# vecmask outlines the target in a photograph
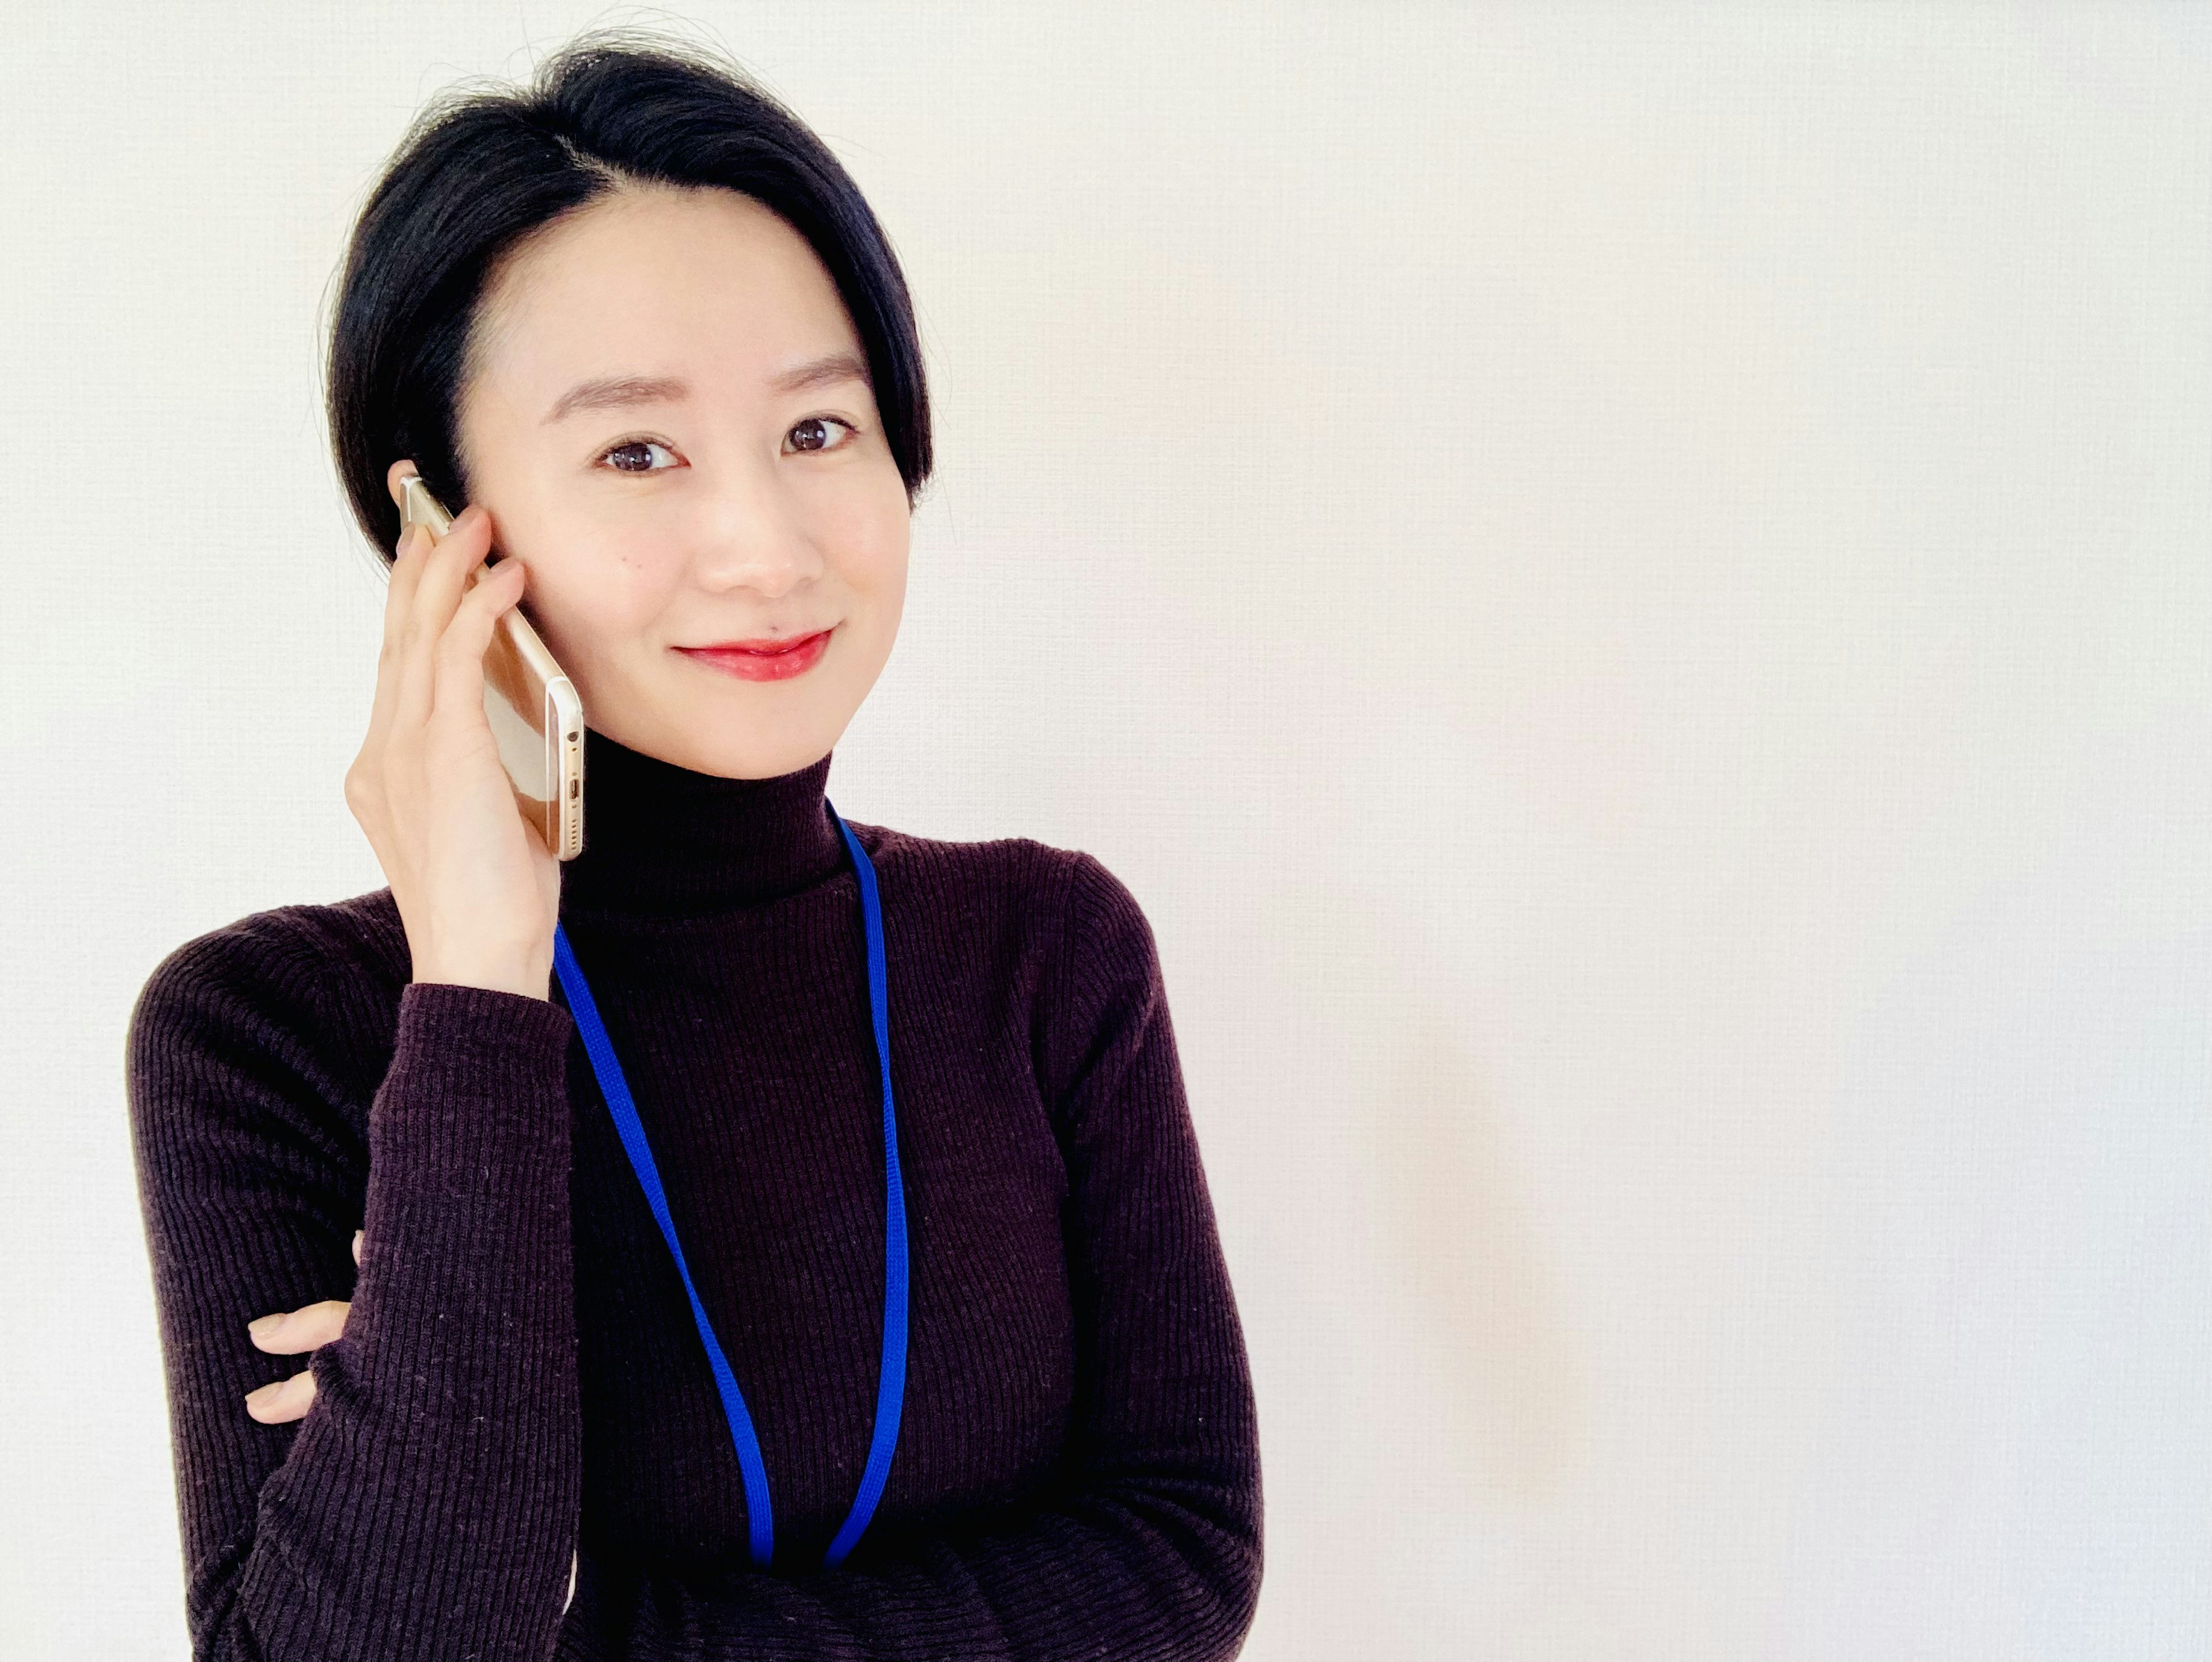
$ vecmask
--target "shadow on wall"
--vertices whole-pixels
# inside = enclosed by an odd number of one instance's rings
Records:
[[[1516,1171],[1492,1099],[1476,1072],[1468,1032],[1432,1008],[1418,1008],[1398,1021],[1397,1062],[1371,1105],[1370,1140],[1385,1258],[1414,1322],[1413,1346],[1437,1375],[1447,1407],[1437,1457],[1450,1459],[1458,1476],[1508,1502],[1535,1502],[1555,1495],[1573,1479],[1583,1430],[1583,1392],[1571,1341],[1540,1255],[1525,1184]]]

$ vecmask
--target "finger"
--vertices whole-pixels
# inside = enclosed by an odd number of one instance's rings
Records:
[[[401,537],[386,600],[369,728],[372,741],[388,727],[397,696],[399,678],[395,669],[416,588],[430,544],[430,532],[420,524],[409,527]]]
[[[483,560],[489,542],[488,514],[473,504],[454,521],[452,530],[430,551],[410,605],[398,655],[398,679],[394,715],[397,722],[411,726],[427,719],[434,694],[436,673],[435,650],[462,598],[469,573]]]
[[[274,1382],[247,1394],[245,1400],[249,1415],[264,1423],[280,1423],[304,1417],[316,1397],[316,1385],[311,1372],[303,1371],[283,1380]]]
[[[386,612],[387,639],[396,633],[392,625],[404,620],[407,606],[411,604],[425,557],[435,540],[428,527],[420,521],[403,524],[390,564]]]
[[[519,600],[525,586],[524,569],[519,560],[504,560],[465,596],[440,642],[433,711],[458,713],[466,721],[482,706],[484,681],[483,661],[501,616]]]
[[[434,543],[428,527],[419,523],[406,527],[396,546],[386,606],[380,648],[387,656],[398,649],[429,551]]]
[[[258,1348],[274,1354],[293,1354],[311,1350],[343,1335],[350,1301],[332,1300],[313,1304],[294,1311],[261,1317],[247,1324],[249,1337]]]
[[[356,1266],[360,1265],[364,1231],[356,1229],[353,1233],[351,1245],[352,1255]]]

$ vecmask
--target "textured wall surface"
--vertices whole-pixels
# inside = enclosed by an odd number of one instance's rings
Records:
[[[2203,1658],[2212,1645],[2212,34],[2201,6],[1133,5],[695,5],[684,12],[786,96],[854,171],[908,266],[932,369],[941,470],[918,514],[902,638],[834,764],[841,812],[936,837],[1024,835],[1097,853],[1152,916],[1255,1366],[1265,1442],[1269,1562],[1251,1659],[1604,1662]],[[251,910],[380,886],[338,787],[367,720],[382,592],[338,502],[318,413],[319,322],[351,212],[421,99],[461,76],[518,74],[579,25],[664,12],[322,1],[310,5],[48,7],[11,19],[0,66],[1,990],[0,1332],[0,1651],[109,1662],[183,1654],[182,1596],[158,1350],[120,1094],[123,1026],[136,988],[169,947]]]

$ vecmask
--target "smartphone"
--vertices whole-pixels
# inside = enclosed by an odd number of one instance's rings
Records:
[[[484,658],[484,708],[521,813],[538,830],[550,849],[563,861],[580,855],[583,847],[583,709],[576,690],[517,605],[501,617]],[[416,472],[404,478],[401,505],[403,530],[419,523],[428,526],[434,540],[448,533],[453,518]],[[470,573],[465,587],[470,587],[492,572],[488,562]]]

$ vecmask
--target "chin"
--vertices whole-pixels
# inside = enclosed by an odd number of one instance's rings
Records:
[[[847,723],[817,709],[800,708],[776,715],[762,712],[757,700],[715,701],[722,707],[708,710],[695,705],[656,724],[665,740],[658,745],[639,743],[611,728],[601,728],[627,746],[698,772],[733,778],[769,778],[794,772],[813,764],[835,746]]]

